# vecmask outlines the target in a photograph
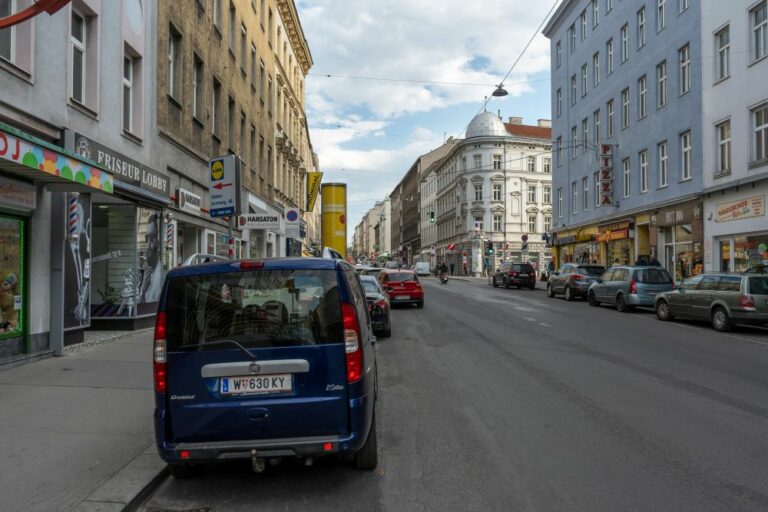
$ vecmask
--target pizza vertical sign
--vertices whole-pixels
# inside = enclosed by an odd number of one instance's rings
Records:
[[[235,155],[229,155],[227,156],[213,159],[209,162],[210,176],[210,185],[209,189],[210,199],[210,217],[228,217],[239,215],[240,211],[240,159]]]
[[[602,144],[599,146],[600,152],[599,157],[600,167],[599,171],[600,179],[600,206],[609,206],[613,205],[613,159],[614,145]]]

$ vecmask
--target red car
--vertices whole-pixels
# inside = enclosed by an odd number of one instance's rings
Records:
[[[416,304],[418,308],[422,308],[424,304],[424,291],[415,272],[410,270],[390,269],[384,269],[379,275],[379,280],[382,288],[388,296],[391,304]]]

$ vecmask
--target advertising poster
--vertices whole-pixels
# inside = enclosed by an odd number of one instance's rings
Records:
[[[64,329],[68,330],[86,327],[90,326],[90,294],[91,236],[92,232],[91,217],[91,196],[87,194],[68,194],[64,214],[67,236],[65,240],[64,261]]]

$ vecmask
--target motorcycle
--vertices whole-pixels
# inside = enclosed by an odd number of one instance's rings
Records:
[[[448,280],[448,276],[447,273],[443,272],[442,271],[439,275],[439,277],[441,284],[447,284]]]

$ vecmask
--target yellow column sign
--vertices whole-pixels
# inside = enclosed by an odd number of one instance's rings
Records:
[[[322,245],[333,249],[346,258],[347,233],[346,218],[347,211],[346,184],[340,183],[323,184],[321,188],[322,200]]]
[[[307,175],[307,212],[313,212],[316,201],[317,196],[320,189],[320,185],[322,178],[323,172],[308,172]]]

